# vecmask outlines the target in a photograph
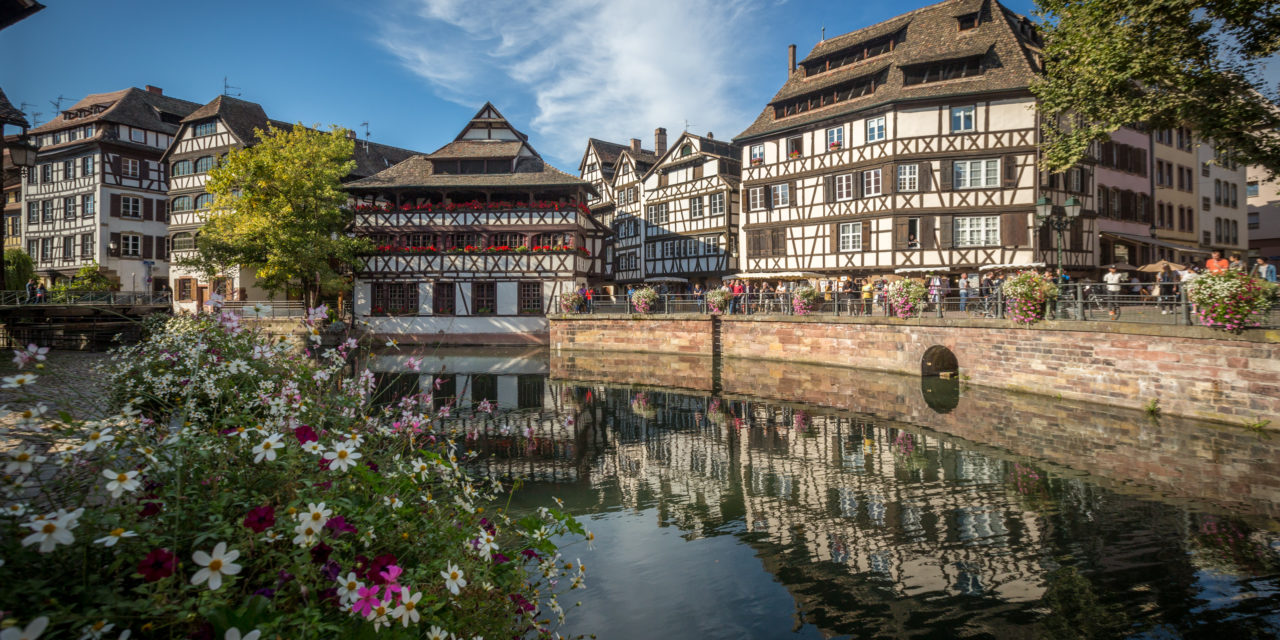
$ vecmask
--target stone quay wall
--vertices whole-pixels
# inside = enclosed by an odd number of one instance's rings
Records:
[[[1140,409],[1156,399],[1163,413],[1239,424],[1262,419],[1280,427],[1280,332],[1253,330],[1236,335],[1200,327],[1091,322],[1042,322],[1029,329],[1002,320],[765,316],[712,317],[699,314],[675,314],[664,316],[620,315],[560,315],[550,318],[551,348],[562,350],[617,351],[691,354],[818,364],[921,375],[929,348],[940,345],[955,356],[961,375],[969,384]]]

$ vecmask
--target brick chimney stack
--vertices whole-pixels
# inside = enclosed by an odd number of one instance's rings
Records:
[[[667,148],[667,132],[665,128],[660,127],[655,129],[655,154],[660,157],[664,154]]]
[[[145,90],[148,92],[159,95],[163,95],[163,89],[152,85],[145,85]]]
[[[633,138],[630,141],[630,148],[632,152],[638,154],[641,150],[641,142],[639,139]]]
[[[788,76],[795,73],[797,68],[796,55],[796,44],[791,44],[788,48]]]

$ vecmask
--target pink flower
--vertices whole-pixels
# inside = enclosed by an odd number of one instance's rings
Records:
[[[361,587],[358,592],[358,599],[352,606],[352,611],[366,617],[371,613],[373,607],[382,604],[377,595],[379,587],[375,585],[368,587]]]

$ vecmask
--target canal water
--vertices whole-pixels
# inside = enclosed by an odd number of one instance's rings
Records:
[[[481,473],[524,480],[512,510],[530,510],[559,498],[596,536],[595,551],[580,544],[565,548],[567,559],[581,558],[588,568],[587,588],[569,594],[567,633],[613,638],[1275,638],[1280,629],[1280,444],[1248,429],[1151,416],[1141,411],[1072,404],[1046,396],[967,388],[961,383],[804,365],[629,354],[569,354],[530,350],[384,352],[371,362],[384,388],[405,393],[439,378],[437,401],[456,402],[455,424],[472,435]],[[484,398],[499,403],[495,416],[468,411]],[[421,373],[405,369],[407,359],[421,360]]]

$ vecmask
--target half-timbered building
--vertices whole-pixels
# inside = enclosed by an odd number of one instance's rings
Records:
[[[126,290],[158,290],[167,284],[169,267],[166,248],[168,171],[161,159],[183,119],[200,105],[167,96],[157,87],[147,86],[145,90],[134,88],[87,96],[52,120],[30,131],[40,149],[36,168],[27,172],[22,194],[26,212],[22,239],[42,278],[50,282],[71,278],[82,266],[100,264],[104,274]]]
[[[586,197],[595,191],[588,182],[550,166],[492,104],[486,103],[452,141],[431,154],[414,156],[390,168],[346,186],[355,203],[354,233],[372,239],[377,248],[356,267],[355,314],[376,334],[420,341],[479,344],[546,343],[549,338],[545,313],[559,310],[560,294],[598,283],[604,276],[602,249],[609,230],[591,216]]]
[[[614,252],[613,279],[618,284],[640,283],[645,277],[643,257],[646,220],[644,216],[644,177],[658,160],[658,154],[642,148],[639,139],[632,139],[629,146],[618,155],[614,168],[613,185],[615,208],[612,224]],[[665,139],[665,130],[661,130],[661,134]]]
[[[192,112],[184,119],[172,145],[163,158],[170,170],[169,213],[169,246],[175,259],[194,254],[197,234],[210,215],[214,196],[205,190],[208,173],[229,150],[250,147],[259,141],[259,133],[272,128],[290,129],[293,125],[287,122],[270,119],[259,104],[222,95]],[[247,266],[232,266],[212,277],[175,263],[171,268],[175,309],[194,312],[200,309],[214,292],[228,300],[259,301],[268,299],[268,293],[258,286],[254,269]],[[347,179],[352,180],[370,176],[411,156],[415,152],[366,141],[356,141],[353,157],[357,165]]]
[[[591,184],[598,195],[589,195],[588,204],[595,219],[610,229],[614,229],[615,201],[613,187],[614,169],[619,156],[626,147],[625,145],[590,138],[579,167],[579,176]],[[606,238],[603,252],[605,277],[611,279],[613,275],[614,251],[613,234]]]
[[[732,143],[683,132],[644,177],[644,277],[651,280],[686,281],[705,285],[718,283],[720,278],[736,271],[738,267],[736,258],[741,166],[738,147]]]
[[[822,41],[797,65],[794,46],[790,49],[787,80],[756,120],[734,140],[741,144],[744,268],[749,271],[796,270],[858,275],[905,269],[965,270],[991,264],[1027,264],[1046,259],[1045,243],[1037,240],[1033,204],[1042,193],[1062,202],[1069,193],[1083,199],[1086,221],[1079,240],[1092,236],[1092,182],[1086,166],[1058,181],[1073,180],[1055,190],[1037,170],[1038,115],[1029,84],[1040,70],[1040,38],[1031,22],[992,0],[947,0],[863,29]],[[1091,248],[1067,244],[1066,264],[1082,267],[1092,262]]]

